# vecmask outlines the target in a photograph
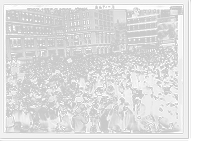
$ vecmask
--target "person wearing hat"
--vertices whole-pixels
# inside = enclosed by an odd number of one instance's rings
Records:
[[[116,104],[115,106],[114,104],[112,111],[110,113],[108,120],[110,120],[108,125],[108,129],[112,132],[116,133],[121,132],[121,123],[120,116],[118,110],[119,110],[119,106]]]
[[[134,127],[134,119],[133,121],[134,117],[133,113],[130,109],[130,104],[127,102],[124,103],[123,112],[123,119],[122,117],[123,121],[122,119],[123,127],[123,129],[121,126],[122,131],[127,132],[132,132],[132,131]]]
[[[146,106],[145,105],[141,103],[141,98],[140,97],[136,97],[135,100],[136,104],[135,105],[134,112],[135,116],[135,120],[137,124],[138,130],[140,130],[140,122],[141,120],[145,115]]]
[[[14,110],[12,114],[13,115],[15,124],[14,125],[14,132],[18,132],[19,133],[20,132],[21,122],[21,118],[20,117],[22,113],[22,110],[18,109],[20,108],[18,104],[16,104],[14,108]]]
[[[67,108],[63,107],[62,106],[59,110],[59,115],[58,122],[59,128],[59,132],[66,132],[70,133],[68,132],[73,132],[73,129],[72,128],[70,116],[69,116]]]
[[[21,132],[26,132],[24,133],[30,132],[30,129],[33,122],[33,120],[31,112],[29,110],[26,102],[24,102],[22,103],[22,107],[21,122]]]
[[[80,104],[79,106],[75,111],[75,113],[73,117],[72,118],[72,127],[74,128],[74,132],[77,133],[85,133],[86,131],[86,124],[88,123],[89,119],[88,115],[86,110],[87,110],[85,106],[86,105]]]
[[[40,130],[38,131],[43,132],[48,132],[49,124],[48,125],[49,118],[49,114],[47,108],[47,101],[45,100],[43,101],[42,102],[42,106],[38,111],[38,116],[40,124]]]
[[[14,117],[12,115],[12,109],[8,109],[6,112],[6,132],[14,132],[14,122],[15,124]]]

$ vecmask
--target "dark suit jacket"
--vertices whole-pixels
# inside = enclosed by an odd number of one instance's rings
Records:
[[[125,115],[123,120],[124,122],[124,129],[128,128],[126,129],[131,130],[133,129],[134,122],[133,121],[134,115],[133,117],[133,112],[129,109]]]
[[[113,110],[110,110],[107,117],[108,123],[108,129],[113,129],[113,126],[116,125],[120,126],[120,117],[118,111],[111,109]]]
[[[140,106],[136,108],[135,113],[135,118],[139,117],[140,115],[141,118],[145,116],[145,112],[146,108],[144,104],[140,103],[142,104],[138,105]]]

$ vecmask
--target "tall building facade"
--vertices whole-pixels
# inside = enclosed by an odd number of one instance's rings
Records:
[[[46,56],[50,55],[54,53],[59,53],[61,49],[64,54],[65,47],[64,43],[65,36],[64,25],[64,21],[62,15],[62,11],[58,9],[46,9],[48,8],[43,9],[31,8],[33,9],[19,10],[6,10],[6,46],[7,58],[10,59],[13,57],[22,58],[30,58],[34,56]]]
[[[131,51],[137,48],[139,48],[145,45],[154,44],[158,43],[157,42],[157,19],[160,12],[160,10],[152,9],[146,9],[140,10],[137,8],[132,9],[134,10],[128,10],[127,13],[127,39],[128,37],[127,46],[127,50],[129,50]]]
[[[178,16],[171,16],[170,14],[170,10],[161,10],[159,16],[157,20],[157,26],[158,38],[159,45],[163,46],[164,47],[173,46],[177,46],[178,34]]]
[[[78,9],[70,10],[65,16],[65,21],[66,39],[66,43],[67,51],[69,55],[78,55],[97,54],[105,54],[110,52],[110,44],[113,38],[113,11],[111,10],[86,9],[83,8],[76,8]]]

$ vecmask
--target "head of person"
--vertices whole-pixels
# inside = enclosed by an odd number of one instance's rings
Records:
[[[141,98],[140,97],[136,97],[135,100],[136,104],[139,105],[141,104]]]
[[[125,102],[124,105],[123,110],[126,111],[129,109],[130,105],[128,102]]]

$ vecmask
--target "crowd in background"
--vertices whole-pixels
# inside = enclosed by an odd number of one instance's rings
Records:
[[[18,65],[13,60],[7,62],[6,81],[6,106],[7,132],[55,132],[90,133],[153,133],[176,132],[181,130],[180,121],[180,104],[178,98],[178,55],[176,49],[170,47],[163,49],[158,49],[151,52],[140,51],[130,53],[102,55],[93,55],[82,57],[68,57],[54,56],[42,58],[38,57],[29,62],[19,65],[19,74],[12,73],[12,69],[13,65]]]

